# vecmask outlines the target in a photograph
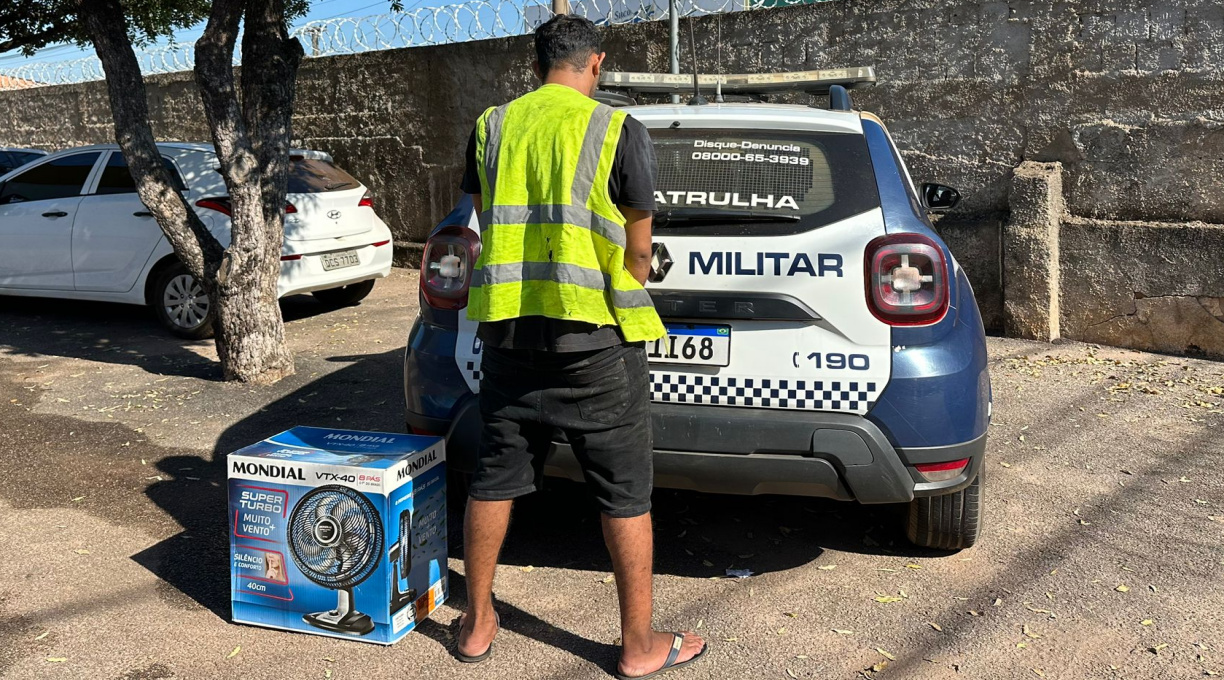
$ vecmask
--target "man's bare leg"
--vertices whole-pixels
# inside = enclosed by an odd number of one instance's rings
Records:
[[[630,677],[645,675],[661,668],[666,660],[673,643],[673,634],[655,631],[652,626],[653,539],[651,517],[647,514],[631,518],[613,518],[601,515],[604,535],[613,563],[621,612],[622,650],[619,672]],[[677,658],[677,663],[689,660],[702,650],[705,642],[694,633],[686,631],[683,645]]]
[[[464,527],[464,556],[468,607],[462,618],[458,642],[459,653],[469,656],[478,656],[487,650],[498,630],[493,608],[492,591],[495,572],[500,551],[506,535],[513,501],[482,501],[469,498],[466,509]]]

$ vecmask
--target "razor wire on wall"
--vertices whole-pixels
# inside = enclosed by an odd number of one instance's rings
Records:
[[[507,37],[528,33],[552,16],[551,4],[543,4],[538,0],[471,0],[461,3],[372,16],[337,18],[309,22],[292,32],[302,42],[307,58]],[[0,71],[0,90],[27,88],[102,80],[104,73],[99,59],[92,56],[64,61],[32,63]],[[669,0],[576,0],[571,3],[571,12],[588,18],[600,25],[633,23],[667,19]],[[194,67],[194,43],[183,43],[136,52],[142,72],[147,75],[185,71]],[[826,0],[677,0],[677,8],[682,16],[695,16],[830,1]]]

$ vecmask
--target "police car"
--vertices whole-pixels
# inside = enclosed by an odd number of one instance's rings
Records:
[[[883,122],[871,113],[853,110],[848,91],[875,82],[873,68],[854,68],[781,74],[701,76],[706,92],[720,90],[715,103],[637,105],[633,97],[691,90],[696,76],[608,72],[601,81],[604,102],[622,106],[650,130],[659,159],[652,271],[647,288],[668,330],[666,337],[649,344],[656,486],[729,494],[781,494],[907,505],[906,534],[916,545],[949,550],[971,547],[978,536],[981,518],[983,460],[992,405],[983,324],[966,274],[932,228],[927,213],[950,209],[960,198],[953,188],[930,183],[916,188]],[[466,197],[433,231],[424,249],[420,285],[421,313],[411,332],[405,358],[407,421],[413,431],[447,435],[451,468],[470,471],[480,431],[477,397],[482,348],[464,311],[472,264],[479,252],[479,226]],[[558,441],[550,454],[545,473],[581,481],[580,469],[566,443]],[[776,92],[808,92],[820,107],[761,102]]]

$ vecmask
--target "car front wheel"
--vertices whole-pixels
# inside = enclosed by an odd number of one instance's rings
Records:
[[[188,339],[203,339],[212,336],[214,314],[209,300],[201,285],[182,263],[176,263],[160,273],[155,282],[151,297],[154,309],[159,319],[165,327],[177,336]]]
[[[329,306],[340,307],[355,305],[369,295],[375,284],[374,278],[369,280],[335,288],[313,291],[312,295],[320,302]]]
[[[951,494],[916,498],[910,502],[908,510],[907,538],[917,546],[952,551],[969,548],[976,542],[981,528],[983,476],[984,470],[980,470],[972,483],[962,490]]]

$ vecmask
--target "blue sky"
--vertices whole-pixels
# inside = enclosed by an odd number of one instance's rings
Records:
[[[294,28],[310,21],[339,17],[374,15],[389,12],[390,0],[315,0],[306,16],[295,21]],[[54,62],[76,59],[92,55],[92,50],[82,50],[72,45],[61,45],[46,48],[34,56],[28,58],[16,53],[0,54],[0,71],[13,68],[27,63]],[[454,4],[463,0],[404,0],[405,10]],[[179,31],[175,36],[175,41],[187,43],[193,42],[203,30],[203,23],[201,25]]]

